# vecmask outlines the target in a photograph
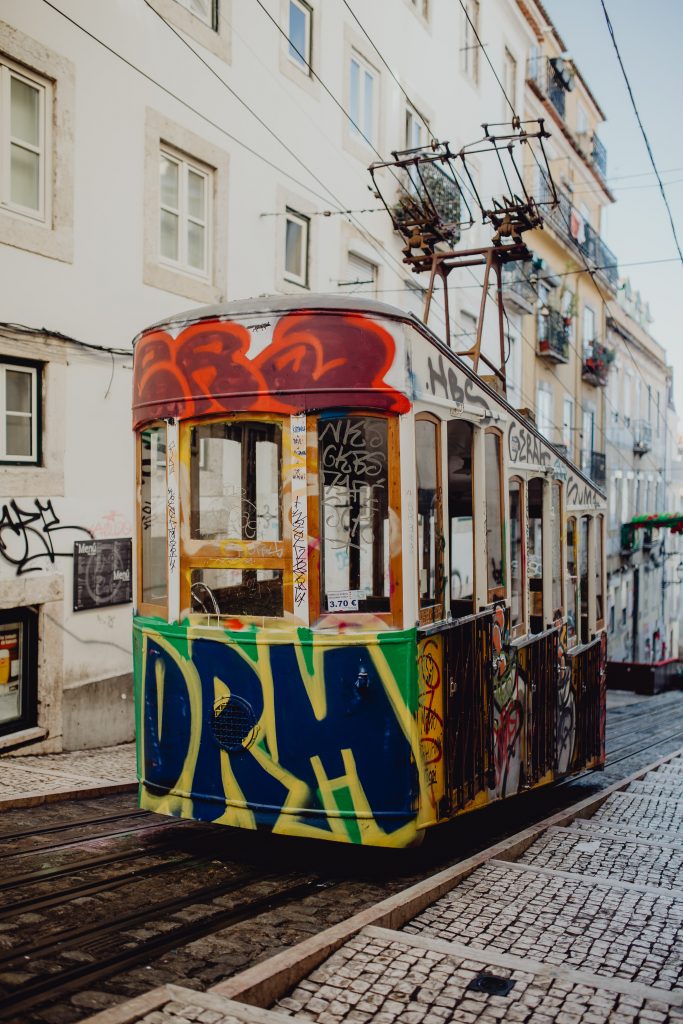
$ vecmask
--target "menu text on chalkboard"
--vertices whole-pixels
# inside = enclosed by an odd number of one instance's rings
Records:
[[[74,542],[74,585],[73,606],[74,612],[107,606],[118,605],[132,602],[132,541],[129,537],[115,539],[91,539]]]

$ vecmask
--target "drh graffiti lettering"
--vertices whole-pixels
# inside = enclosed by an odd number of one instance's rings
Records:
[[[83,526],[63,524],[55,511],[51,500],[34,499],[33,508],[22,508],[14,499],[1,507],[0,514],[0,555],[9,563],[16,566],[18,575],[45,569],[44,559],[52,566],[57,558],[73,557],[73,544],[75,540],[93,536],[92,531]]]
[[[460,384],[455,368],[450,363],[446,369],[444,365],[443,355],[439,355],[435,361],[429,355],[427,364],[429,379],[426,383],[427,391],[435,396],[444,398],[452,402],[459,411],[463,410],[466,403],[471,407],[479,407],[482,411],[486,420],[492,417],[491,408],[485,398],[477,392],[473,381],[468,377],[464,377],[464,384]]]
[[[432,808],[436,811],[444,792],[443,735],[444,737],[442,666],[443,658],[441,637],[429,637],[420,643],[418,651],[418,725],[420,742],[427,778],[429,797]]]
[[[370,409],[403,413],[411,407],[408,398],[387,384],[385,377],[395,361],[395,344],[391,334],[373,320],[361,315],[330,315],[308,311],[281,316],[274,329],[272,341],[253,359],[248,356],[252,335],[248,327],[232,322],[206,322],[189,326],[174,339],[167,331],[157,330],[145,334],[136,347],[134,377],[134,420],[137,427],[144,421],[172,417],[187,418],[205,414],[248,410],[291,413],[311,407],[328,409],[343,406],[347,392],[362,392],[362,405]]]
[[[301,498],[297,495],[293,501],[291,518],[292,524],[292,539],[293,561],[292,566],[294,594],[294,601],[297,608],[301,608],[305,603],[308,591],[308,565],[307,561],[306,512]]]
[[[524,464],[544,468],[550,464],[551,458],[551,453],[533,433],[517,423],[513,423],[510,427],[508,435],[508,449],[510,461],[515,464]]]
[[[517,789],[521,764],[521,738],[524,720],[523,683],[520,677],[520,666],[510,646],[509,613],[502,605],[495,608],[492,636],[493,688],[494,710],[494,741],[495,787],[497,796],[505,796],[509,790],[513,793]]]

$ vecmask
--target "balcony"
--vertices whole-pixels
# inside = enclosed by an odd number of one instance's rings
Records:
[[[596,387],[606,387],[608,382],[609,368],[615,357],[615,351],[595,340],[584,345],[584,356],[582,368],[582,380]]]
[[[561,58],[550,58],[539,56],[530,58],[527,65],[527,80],[533,82],[542,95],[553,105],[561,117],[565,118],[566,93],[574,88],[574,72],[569,62]]]
[[[539,312],[537,319],[537,354],[550,361],[558,363],[567,363],[569,358],[570,326],[559,310],[546,308],[544,312]]]
[[[633,451],[635,455],[641,456],[652,450],[652,425],[648,422],[644,420],[636,420],[633,425]]]
[[[526,314],[531,314],[534,310],[538,296],[536,290],[527,277],[522,263],[517,262],[503,266],[502,273],[502,286],[503,300],[506,307],[512,306],[515,311]]]
[[[607,176],[607,153],[606,148],[597,135],[593,133],[592,142],[592,147],[591,158],[593,164],[604,180]]]
[[[614,294],[617,292],[619,277],[616,257],[603,241],[598,233],[586,222],[565,193],[557,189],[559,204],[556,208],[546,207],[544,211],[544,220],[569,246],[579,250],[605,286]],[[552,198],[549,191],[545,189],[539,198],[539,202],[549,204]]]

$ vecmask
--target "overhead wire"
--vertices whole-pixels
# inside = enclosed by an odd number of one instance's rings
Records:
[[[600,0],[609,33],[626,86],[633,110],[654,172],[656,176],[662,198],[666,208],[672,233],[680,261],[683,265],[683,254],[676,229],[672,212],[663,182],[655,160],[653,151],[638,108],[633,91],[616,39],[613,26],[606,7],[605,0]]]

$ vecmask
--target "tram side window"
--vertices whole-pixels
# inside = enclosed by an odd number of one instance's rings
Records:
[[[488,598],[489,602],[505,596],[505,581],[504,548],[503,540],[501,438],[497,431],[488,430],[485,435],[486,506],[487,574]]]
[[[190,536],[193,541],[206,542],[205,551],[221,565],[192,565],[190,572],[191,607],[193,612],[229,615],[283,616],[282,493],[282,444],[280,423],[231,420],[193,425],[190,434]]]
[[[603,580],[602,568],[603,564],[603,516],[599,516],[594,519],[593,527],[595,538],[595,577],[596,613],[596,622],[599,628],[603,623],[604,617]]]
[[[580,532],[579,549],[580,571],[580,638],[582,645],[589,642],[589,618],[588,589],[589,579],[588,562],[590,517],[584,514],[580,521]]]
[[[524,632],[525,620],[524,598],[525,594],[525,583],[523,575],[524,560],[523,555],[523,542],[525,522],[523,497],[524,493],[524,484],[520,478],[516,477],[510,481],[509,490],[509,510],[511,557],[510,569],[511,585],[511,619],[510,624],[514,636],[520,635]]]
[[[553,622],[562,619],[564,614],[562,578],[562,486],[559,481],[553,481],[551,494],[552,510],[552,594]]]
[[[443,566],[442,562],[443,540],[441,521],[441,495],[439,465],[439,426],[433,419],[416,419],[415,428],[416,438],[417,517],[418,521],[418,568],[419,610],[432,609],[432,614],[421,615],[425,620],[442,618],[443,612]]]
[[[167,518],[166,449],[166,426],[150,427],[142,432],[140,438],[140,500],[141,572],[140,605],[151,606],[161,614],[165,614],[167,606]]]
[[[376,417],[348,416],[320,418],[318,429],[319,461],[321,484],[320,503],[322,611],[388,612],[390,607],[389,496],[388,431],[387,420]]]
[[[530,614],[530,631],[537,634],[542,631],[544,625],[543,616],[544,612],[543,605],[543,493],[544,485],[542,479],[536,477],[528,481],[528,548],[527,557],[529,588]]]
[[[447,428],[448,464],[448,513],[450,524],[450,593],[452,614],[456,617],[472,613],[474,605],[474,559],[472,459],[473,429],[472,425],[462,420],[451,420]]]
[[[576,518],[572,516],[567,519],[567,565],[566,588],[567,623],[568,646],[573,646],[577,640],[577,623],[576,619],[578,591],[577,539]]]

